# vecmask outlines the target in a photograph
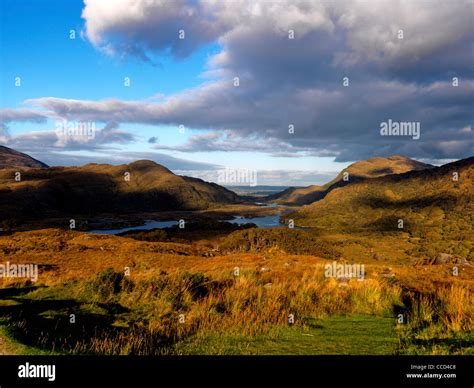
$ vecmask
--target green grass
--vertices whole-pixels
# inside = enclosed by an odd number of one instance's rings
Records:
[[[393,354],[397,351],[398,341],[394,326],[394,318],[352,314],[354,315],[328,317],[323,320],[308,320],[304,328],[298,326],[281,328],[274,332],[252,338],[235,335],[209,335],[198,338],[195,337],[177,344],[175,349],[178,354],[228,354],[233,355],[237,354],[252,355],[320,355],[331,354],[366,355]]]
[[[13,339],[10,330],[3,319],[0,319],[0,355],[26,355],[30,356],[35,355],[58,355],[59,353],[54,352],[40,349],[35,347],[29,346],[18,342]]]
[[[140,297],[133,294],[113,291],[114,277],[99,275],[100,282],[90,283],[69,282],[52,287],[43,287],[5,299],[0,302],[0,354],[54,354],[48,348],[64,354],[73,351],[80,353],[110,350],[107,346],[115,345],[115,352],[123,345],[124,355],[131,346],[138,346],[146,355],[158,350],[162,354],[228,355],[340,355],[441,354],[474,354],[474,333],[466,329],[458,331],[449,330],[433,315],[442,313],[425,304],[411,312],[409,323],[396,328],[395,319],[387,309],[372,316],[359,307],[352,310],[359,312],[343,315],[336,311],[329,315],[321,314],[322,319],[299,317],[296,325],[286,326],[276,322],[268,322],[251,330],[242,322],[233,322],[232,326],[215,324],[211,327],[174,336],[172,330],[162,335],[171,342],[157,342],[157,331],[152,336],[146,326],[148,317],[161,316],[153,310],[155,299],[141,298],[141,291],[148,288],[148,282],[133,291]],[[106,333],[113,333],[114,339],[105,341],[103,348],[92,350],[88,348],[88,337],[83,337],[84,332],[97,334],[100,343]],[[186,274],[184,280],[200,285],[205,279],[201,276]],[[72,312],[76,314],[77,326],[70,326],[68,315]],[[364,304],[365,298],[353,300],[354,294],[349,299],[356,307],[358,302]],[[167,315],[165,328],[175,328]],[[425,322],[427,313],[421,307],[431,312],[429,324]],[[173,290],[180,290],[176,283],[167,286]],[[96,283],[104,295],[97,297]],[[132,330],[137,322],[143,330]],[[262,314],[255,319],[265,319],[266,315]],[[76,349],[76,342],[84,345]],[[144,351],[143,343],[148,344]]]
[[[401,333],[401,343],[400,354],[409,355],[421,355],[425,354],[438,355],[474,355],[474,332],[469,332],[453,333],[448,331],[440,325],[433,325],[422,329],[407,330]]]

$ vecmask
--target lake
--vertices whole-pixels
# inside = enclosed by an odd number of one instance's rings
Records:
[[[121,228],[117,229],[97,230],[92,230],[88,233],[103,234],[117,234],[133,230],[149,230],[157,228],[161,229],[166,228],[173,226],[178,225],[178,221],[173,220],[169,221],[145,220],[144,224],[139,226]],[[272,215],[255,217],[248,217],[236,216],[231,219],[225,220],[222,222],[228,222],[241,225],[247,223],[254,223],[257,227],[264,228],[269,228],[283,226],[283,225],[279,223],[280,213]]]
[[[279,221],[280,213],[272,215],[267,216],[251,217],[247,217],[237,216],[232,219],[225,221],[232,223],[241,225],[247,223],[254,223],[257,227],[264,228],[269,228],[283,226]]]
[[[158,228],[165,228],[173,226],[178,225],[178,221],[165,221],[149,220],[145,220],[144,224],[139,226],[132,227],[128,227],[116,229],[98,230],[92,230],[88,231],[89,233],[102,234],[117,234],[128,231],[135,230],[148,230]]]

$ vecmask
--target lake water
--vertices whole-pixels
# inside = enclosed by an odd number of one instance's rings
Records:
[[[92,230],[88,233],[103,234],[117,234],[128,231],[133,230],[148,230],[158,228],[165,228],[173,226],[178,225],[178,221],[165,221],[149,220],[145,220],[144,225],[137,226],[133,227],[128,227],[116,229],[100,230]]]
[[[274,215],[254,217],[246,217],[238,216],[233,218],[235,219],[225,220],[228,222],[241,225],[247,223],[253,223],[257,225],[257,227],[264,228],[269,228],[281,226],[283,225],[279,223],[280,214],[276,214]]]
[[[274,215],[254,217],[247,217],[237,216],[232,219],[225,220],[225,222],[228,222],[241,225],[247,223],[254,223],[257,227],[264,228],[269,228],[283,226],[279,222],[280,214],[274,214]],[[145,220],[144,225],[116,229],[100,230],[92,230],[88,233],[103,234],[117,234],[128,231],[135,230],[149,230],[157,228],[165,228],[173,226],[178,225],[178,221],[167,221]]]
[[[226,188],[240,195],[257,196],[266,196],[278,193],[283,191],[289,188],[289,187],[293,187],[297,188],[302,186],[272,186],[259,185],[255,186],[226,186]]]

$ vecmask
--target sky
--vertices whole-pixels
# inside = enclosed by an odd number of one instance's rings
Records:
[[[465,0],[444,1],[350,0],[321,1],[293,0],[68,0],[2,0],[1,5],[0,53],[0,144],[19,150],[51,165],[80,165],[91,162],[119,164],[141,159],[152,159],[176,172],[220,183],[244,185],[249,182],[218,182],[219,171],[256,172],[258,185],[304,185],[326,183],[351,162],[372,157],[400,154],[437,165],[474,155],[474,2]],[[383,124],[391,123],[393,131],[381,132]],[[397,132],[393,124],[406,130]]]

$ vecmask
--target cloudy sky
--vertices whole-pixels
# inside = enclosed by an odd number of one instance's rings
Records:
[[[403,155],[437,164],[474,155],[474,1],[323,0],[87,0],[83,1],[37,0],[4,0],[1,4],[1,44],[0,144],[28,153],[51,165],[78,165],[89,162],[121,163],[139,159],[155,160],[176,172],[216,180],[216,171],[222,167],[258,170],[258,184],[303,185],[326,182],[350,162],[375,156]],[[400,123],[419,123],[421,136],[381,136],[381,123],[390,121]]]

